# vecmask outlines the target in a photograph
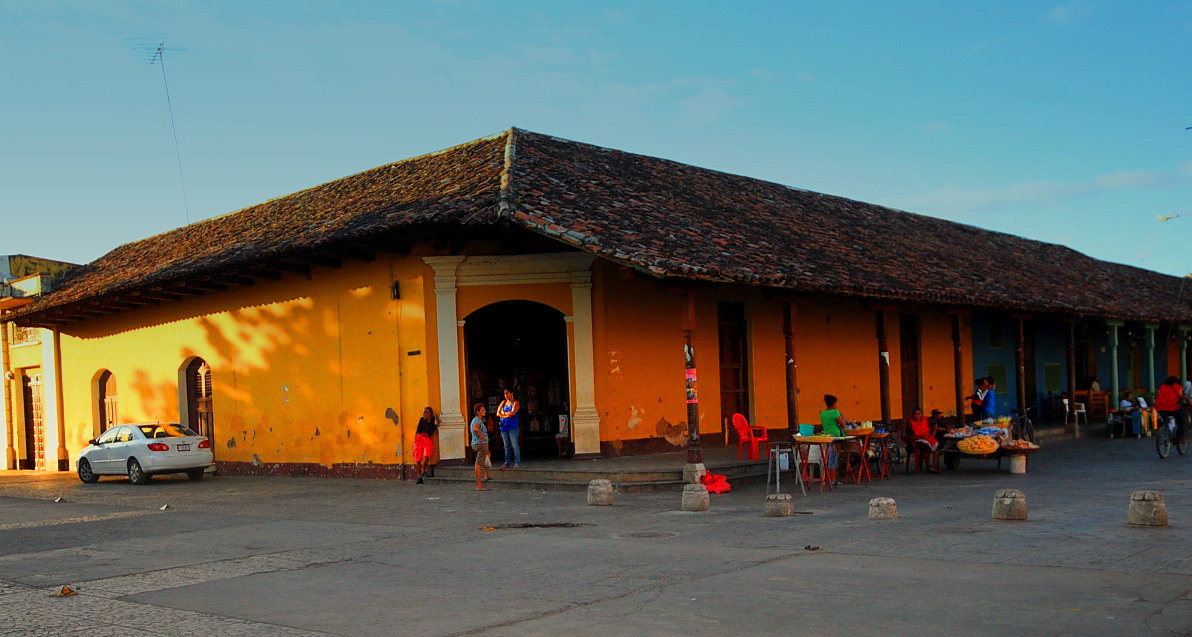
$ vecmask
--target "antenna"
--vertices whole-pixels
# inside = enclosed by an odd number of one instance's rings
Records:
[[[165,44],[168,34],[159,37],[155,36],[123,39],[124,44],[138,54],[142,61],[150,65],[158,64],[162,70],[163,83],[174,141],[183,201],[187,224],[191,223],[180,151],[165,66],[165,53],[183,52],[187,49],[172,47],[166,47]]]

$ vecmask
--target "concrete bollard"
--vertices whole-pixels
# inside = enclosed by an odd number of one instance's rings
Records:
[[[1009,470],[1011,474],[1025,474],[1027,471],[1027,456],[1024,454],[1012,454],[1009,458]]]
[[[879,520],[898,519],[896,504],[894,499],[887,497],[879,497],[869,500],[868,520]]]
[[[606,480],[595,480],[588,483],[588,504],[595,507],[608,507],[613,506],[613,482]]]
[[[794,515],[794,508],[791,496],[790,494],[768,494],[765,504],[764,513],[764,517],[789,517]]]
[[[1001,520],[1024,521],[1028,519],[1026,500],[1024,492],[1014,489],[1004,489],[997,492],[993,501],[992,514],[993,519]]]
[[[683,471],[683,480],[688,483],[697,484],[702,484],[701,480],[707,473],[706,466],[702,463],[685,463]]]
[[[708,510],[710,505],[709,495],[706,486],[702,484],[686,484],[682,494],[682,510],[696,512]]]
[[[1164,494],[1160,492],[1143,490],[1145,491],[1136,491],[1131,494],[1127,518],[1127,524],[1137,526],[1168,526],[1168,521]]]
[[[587,491],[587,504],[595,506],[609,506],[613,505],[614,497],[614,490],[611,481],[606,479],[594,479],[590,481]]]

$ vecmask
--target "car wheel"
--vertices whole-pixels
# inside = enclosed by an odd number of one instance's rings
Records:
[[[138,461],[134,457],[128,461],[128,475],[131,483],[137,485],[143,485],[148,483],[150,479],[150,475],[144,472]]]
[[[201,480],[204,476],[205,470],[201,468],[196,469],[186,470],[187,477],[192,481],[197,481]]]
[[[79,462],[77,472],[79,477],[82,482],[87,484],[94,483],[98,480],[99,476],[94,473],[88,460],[82,458]]]

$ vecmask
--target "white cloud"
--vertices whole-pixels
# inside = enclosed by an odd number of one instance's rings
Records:
[[[946,186],[930,192],[910,196],[897,204],[908,209],[921,209],[944,213],[965,213],[993,209],[1019,203],[1050,202],[1108,191],[1162,189],[1192,185],[1192,163],[1184,163],[1169,171],[1139,170],[1124,170],[1095,176],[1088,181],[1062,182],[1041,180],[1025,182],[998,187],[973,189],[954,186]]]
[[[677,124],[682,127],[692,128],[710,125],[716,122],[729,110],[744,101],[729,96],[721,87],[708,86],[696,94],[678,101],[679,115]]]
[[[1046,18],[1048,21],[1059,24],[1066,24],[1093,14],[1093,9],[1087,1],[1083,0],[1074,0],[1054,7],[1047,13]]]

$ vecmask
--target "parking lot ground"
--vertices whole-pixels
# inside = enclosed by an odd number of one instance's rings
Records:
[[[896,473],[893,480],[794,497],[797,516],[763,518],[764,485],[749,485],[713,498],[710,512],[679,512],[679,493],[618,494],[614,507],[588,507],[582,492],[476,491],[468,487],[391,481],[216,476],[199,482],[164,476],[141,488],[114,477],[84,486],[73,475],[0,472],[0,634],[422,634],[717,634],[815,631],[830,634],[916,634],[1029,632],[1033,634],[1192,634],[1192,458],[1157,459],[1150,439],[1088,439],[1047,442],[1024,476],[1013,476],[982,461],[942,475]],[[1125,524],[1129,493],[1138,489],[1158,489],[1166,495],[1170,526],[1136,529]],[[1025,491],[1031,518],[1026,523],[990,520],[993,493],[1009,486]],[[867,501],[878,495],[896,499],[899,520],[867,521]],[[75,597],[50,597],[52,588],[65,583],[79,592]]]

